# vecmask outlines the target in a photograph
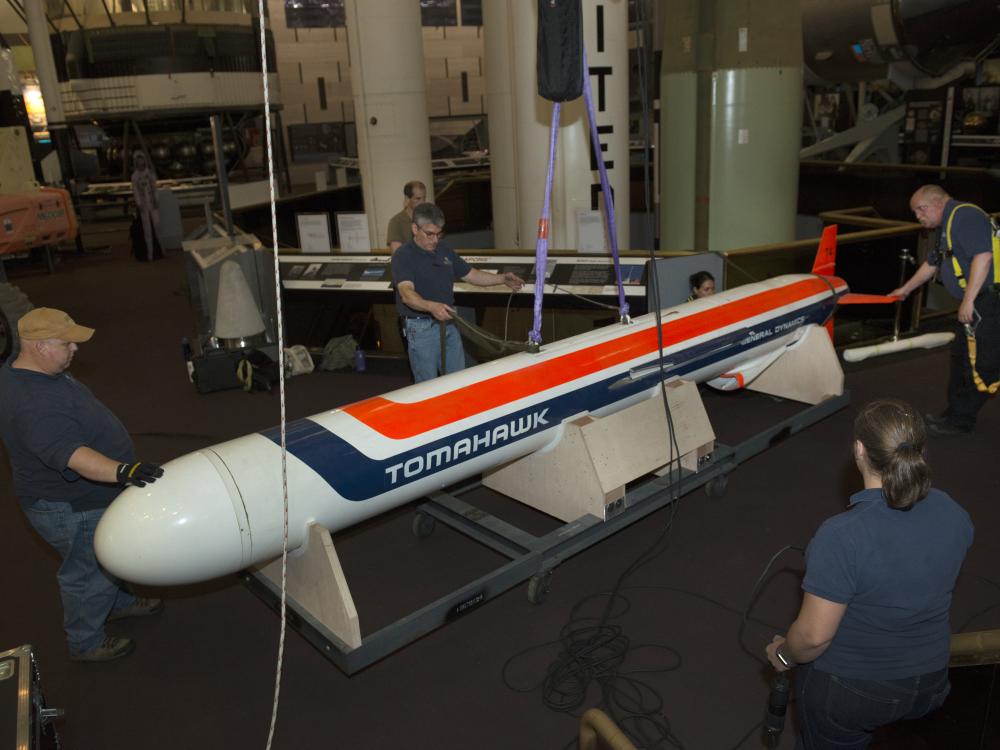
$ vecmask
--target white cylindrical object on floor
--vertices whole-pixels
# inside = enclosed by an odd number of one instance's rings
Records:
[[[955,334],[947,331],[947,333],[932,333],[915,337],[886,342],[869,346],[845,349],[842,354],[845,361],[852,362],[858,362],[873,357],[919,348],[930,349],[948,344],[953,341]]]
[[[265,328],[261,315],[242,270],[238,263],[230,260],[223,263],[220,269],[219,287],[216,311],[214,335],[221,339],[239,339],[262,333]]]

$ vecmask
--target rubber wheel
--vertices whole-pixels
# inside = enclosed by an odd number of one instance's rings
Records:
[[[427,538],[433,533],[435,526],[435,519],[429,514],[421,512],[417,512],[414,517],[412,528],[413,534],[419,538]]]
[[[728,487],[728,475],[723,474],[713,478],[706,483],[705,488],[706,494],[712,498],[718,498],[724,496]]]
[[[552,575],[551,571],[547,571],[534,575],[528,580],[527,596],[528,600],[531,604],[538,605],[542,604],[546,599],[550,589]]]
[[[23,315],[31,310],[33,306],[26,296],[19,288],[8,283],[0,282],[0,363],[4,362],[10,357],[16,355],[18,342],[17,329],[17,322]]]

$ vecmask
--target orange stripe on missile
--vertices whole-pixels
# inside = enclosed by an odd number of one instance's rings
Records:
[[[400,403],[381,397],[374,397],[343,407],[343,411],[389,439],[406,439],[460,420],[504,405],[656,351],[658,347],[656,331],[654,327],[528,366],[413,403]],[[830,290],[828,282],[811,277],[780,288],[763,291],[748,298],[732,302],[663,324],[664,347],[670,346]]]

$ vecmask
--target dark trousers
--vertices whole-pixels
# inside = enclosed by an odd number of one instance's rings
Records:
[[[990,396],[978,390],[974,382],[970,365],[966,332],[963,324],[957,324],[956,336],[951,349],[949,382],[947,392],[948,404],[944,415],[951,424],[971,430],[975,425],[978,412]],[[977,352],[976,369],[984,382],[989,385],[1000,377],[1000,294],[991,291],[980,294],[975,301],[975,308],[982,317],[976,329],[976,346]]]
[[[874,729],[894,722],[919,718],[942,705],[950,690],[947,668],[928,674],[896,680],[864,680],[839,677],[816,669],[810,663],[797,668],[796,683],[797,712],[801,729],[795,750],[862,750],[870,745]]]

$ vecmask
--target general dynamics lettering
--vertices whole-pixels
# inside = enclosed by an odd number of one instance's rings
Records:
[[[401,471],[403,477],[408,479],[427,471],[443,467],[464,457],[470,456],[483,449],[495,447],[504,442],[549,424],[545,417],[548,407],[541,410],[498,425],[472,437],[461,438],[450,445],[445,445],[386,468],[390,484],[396,484],[399,480]]]
[[[740,341],[740,345],[747,345],[781,332],[802,326],[806,316],[800,316],[791,320],[778,324],[772,329],[765,329],[761,331],[750,331],[748,335]]]

